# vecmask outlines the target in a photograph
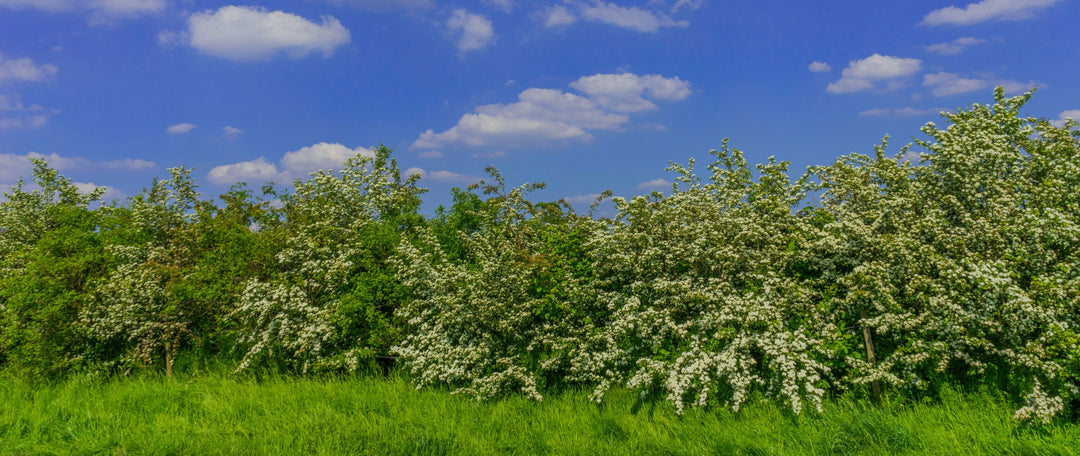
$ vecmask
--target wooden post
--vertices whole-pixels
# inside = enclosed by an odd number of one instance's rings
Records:
[[[868,316],[865,308],[860,308],[860,326],[862,326],[863,339],[867,357],[867,361],[872,365],[876,365],[876,359],[874,351],[871,328],[865,324],[865,320],[867,320]],[[882,391],[882,385],[880,380],[872,380],[871,387],[872,396],[874,401],[879,401]]]
[[[164,345],[165,350],[165,354],[166,370],[167,377],[172,378],[173,375],[172,370],[173,358],[172,349],[172,345],[171,341],[166,341]]]

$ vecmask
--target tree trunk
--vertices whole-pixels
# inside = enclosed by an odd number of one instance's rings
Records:
[[[872,365],[876,365],[876,358],[874,352],[874,348],[871,328],[864,323],[868,318],[865,308],[860,308],[860,315],[864,345],[866,352],[868,362]],[[879,400],[882,392],[882,385],[880,380],[873,380],[871,383],[871,391],[874,402]]]

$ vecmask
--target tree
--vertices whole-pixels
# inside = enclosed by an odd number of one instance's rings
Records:
[[[83,330],[72,323],[90,298],[89,283],[104,266],[102,243],[98,233],[98,215],[88,207],[101,196],[103,189],[97,189],[85,194],[43,160],[34,159],[33,176],[37,189],[28,192],[20,180],[0,203],[0,364],[30,377],[56,377],[70,370],[84,366],[92,359],[95,348]]]

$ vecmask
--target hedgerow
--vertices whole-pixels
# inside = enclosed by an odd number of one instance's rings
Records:
[[[626,199],[605,193],[615,215],[604,218],[578,214],[567,203],[529,201],[543,183],[509,187],[494,167],[485,181],[453,193],[453,204],[426,218],[420,212],[420,175],[403,176],[385,146],[348,160],[340,172],[319,171],[283,190],[266,187],[260,196],[239,185],[216,201],[202,199],[186,167],[133,198],[94,207],[101,192],[84,195],[43,161],[35,162],[35,186],[15,185],[0,204],[0,368],[29,377],[61,377],[79,369],[123,373],[147,368],[172,374],[174,363],[223,362],[242,370],[273,368],[295,373],[351,372],[373,367],[376,359],[395,359],[420,387],[442,386],[480,400],[521,393],[536,400],[565,388],[588,388],[599,402],[611,387],[625,387],[672,403],[680,414],[687,407],[723,406],[738,410],[752,397],[772,397],[797,414],[846,391],[878,397],[884,389],[930,396],[944,383],[1003,392],[1017,404],[1016,419],[1036,423],[1075,418],[1080,410],[1080,197],[1080,138],[1075,121],[1060,127],[1019,113],[1033,93],[1009,98],[998,88],[994,102],[942,114],[947,126],[924,125],[921,138],[889,155],[885,140],[870,155],[850,154],[793,178],[785,161],[752,164],[725,140],[703,171],[693,162],[671,164],[672,188]]]

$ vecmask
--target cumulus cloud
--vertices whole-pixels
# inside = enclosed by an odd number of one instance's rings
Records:
[[[970,92],[990,88],[991,82],[987,80],[974,78],[964,78],[954,73],[940,72],[938,73],[924,75],[924,80],[923,85],[931,88],[931,94],[939,97]]]
[[[494,43],[495,37],[493,26],[490,20],[481,15],[470,13],[463,9],[457,9],[449,17],[446,24],[447,28],[456,39],[458,48],[462,53],[487,47]]]
[[[7,96],[0,93],[0,112],[5,111],[44,111],[43,107],[39,105],[32,105],[28,106],[24,105],[21,99],[18,95],[14,96]]]
[[[922,67],[921,60],[910,58],[902,58],[877,54],[876,53],[867,58],[849,62],[848,68],[843,69],[841,79],[828,85],[826,89],[828,93],[849,93],[867,90],[894,90],[902,85],[904,79],[920,71]]]
[[[670,189],[673,183],[663,178],[657,178],[648,181],[639,183],[637,186],[637,190],[657,190]]]
[[[211,169],[207,176],[210,181],[217,184],[225,185],[241,182],[262,182],[269,181],[284,183],[307,175],[317,170],[341,170],[345,161],[357,155],[373,156],[374,152],[369,148],[359,147],[352,149],[338,143],[328,143],[322,142],[286,153],[277,165],[268,161],[263,156],[253,160],[218,166]]]
[[[568,196],[561,199],[567,202],[574,204],[590,204],[595,202],[601,195],[600,193],[592,193],[590,194],[584,194],[582,195]]]
[[[31,8],[47,12],[89,12],[91,24],[108,23],[115,19],[119,19],[160,13],[164,11],[168,4],[166,0],[0,0],[0,6],[16,9]]]
[[[564,7],[560,5],[554,5],[547,12],[545,22],[545,26],[550,28],[564,26],[572,24],[577,20],[576,16]]]
[[[264,157],[260,157],[254,160],[219,166],[212,168],[207,177],[212,182],[223,185],[241,182],[259,182],[272,181],[279,177],[283,177],[275,164],[268,162]]]
[[[815,61],[808,65],[808,69],[812,72],[827,72],[832,70],[831,65],[824,62]]]
[[[225,126],[223,129],[223,134],[228,137],[233,138],[238,136],[243,133],[243,130],[235,127],[229,126]]]
[[[53,80],[59,70],[56,66],[48,64],[38,64],[29,58],[7,58],[0,54],[0,84],[9,81],[38,82]]]
[[[0,6],[16,9],[32,8],[48,12],[61,12],[73,10],[75,6],[74,0],[0,0]]]
[[[429,149],[427,150],[423,150],[417,153],[418,157],[423,158],[439,158],[443,157],[443,152],[439,150],[435,149]]]
[[[42,114],[36,114],[38,115],[33,115],[18,117],[0,117],[0,130],[20,129],[24,128],[29,129],[39,128],[48,123],[49,117]]]
[[[1080,122],[1080,109],[1077,110],[1067,110],[1060,113],[1058,119],[1051,121],[1052,124],[1060,128],[1064,127],[1068,119],[1072,119]]]
[[[495,151],[472,153],[472,158],[486,159],[490,159],[499,158],[505,157],[506,153],[504,150],[493,150]]]
[[[188,19],[188,29],[183,32],[165,31],[159,34],[158,40],[162,45],[175,44],[188,45],[206,54],[230,60],[246,62],[264,60],[282,53],[291,58],[300,58],[317,52],[329,57],[336,48],[351,41],[350,32],[333,16],[322,16],[318,24],[300,16],[280,11],[270,11],[262,7],[225,6],[216,11],[208,10],[192,14]]]
[[[883,117],[887,116],[906,117],[938,114],[946,110],[942,108],[931,108],[921,109],[909,107],[904,107],[902,108],[877,108],[863,111],[859,113],[859,116],[864,117]]]
[[[638,128],[642,130],[651,131],[656,131],[660,132],[664,131],[668,131],[668,127],[662,124],[649,122],[643,122],[638,124]]]
[[[571,87],[588,95],[600,105],[611,110],[619,112],[634,112],[657,109],[656,105],[643,97],[647,96],[652,99],[670,101],[679,101],[688,97],[691,93],[690,84],[677,77],[667,78],[656,74],[641,76],[629,73],[620,74],[599,74],[583,77],[572,83]]]
[[[644,33],[656,33],[660,28],[671,27],[687,28],[689,24],[686,20],[676,21],[664,14],[651,12],[637,7],[626,7],[611,3],[599,1],[589,6],[585,6],[580,9],[580,16],[586,20],[603,23]]]
[[[372,11],[413,10],[426,10],[432,8],[435,4],[430,0],[328,0],[332,3],[353,6]]]
[[[189,132],[197,128],[197,125],[189,123],[182,123],[178,124],[175,124],[167,127],[166,130],[167,133],[176,135],[177,134],[184,134]]]
[[[475,113],[463,115],[456,126],[444,132],[435,134],[432,130],[425,131],[413,144],[412,148],[439,148],[446,144],[456,143],[477,146],[495,145],[518,146],[554,140],[588,141],[592,136],[585,129],[612,130],[618,128],[629,120],[627,116],[607,112],[599,108],[596,103],[585,97],[552,89],[529,88],[520,93],[516,103],[483,105],[476,108]]]
[[[673,6],[671,10],[673,14],[684,8],[688,10],[693,11],[699,9],[703,4],[705,0],[677,0]]]
[[[941,72],[937,73],[924,75],[923,86],[930,87],[931,93],[935,96],[940,97],[965,93],[981,90],[986,90],[998,86],[1003,86],[1007,92],[1022,92],[1040,84],[1034,81],[1024,82],[991,78],[967,78],[954,73]]]
[[[969,47],[987,42],[985,40],[972,37],[961,37],[949,42],[935,44],[924,46],[924,49],[929,52],[941,55],[958,55]]]
[[[945,25],[971,25],[993,20],[998,21],[1015,21],[1032,18],[1037,10],[1049,7],[1059,2],[1059,0],[983,0],[978,2],[971,3],[962,8],[954,6],[950,6],[932,11],[923,18],[921,24],[930,26]]]
[[[58,110],[49,110],[38,104],[24,105],[19,95],[11,96],[0,94],[0,130],[18,129],[23,128],[32,129],[42,127],[47,123],[51,116],[59,112]]]
[[[629,120],[627,113],[656,109],[656,105],[645,97],[655,100],[676,101],[684,99],[691,93],[689,84],[676,77],[668,78],[658,75],[640,76],[623,72],[623,74],[600,74],[583,77],[572,83],[571,87],[587,95],[583,96],[554,89],[529,88],[521,92],[516,103],[483,105],[476,108],[474,112],[463,115],[454,127],[440,133],[430,129],[422,133],[412,144],[413,149],[437,149],[449,145],[518,147],[556,142],[588,142],[593,138],[589,130],[619,131]]]
[[[514,0],[484,0],[484,3],[503,12],[508,14],[512,12],[515,6]]]
[[[31,152],[24,155],[10,154],[0,154],[0,182],[10,182],[21,178],[28,179],[31,175],[33,167],[31,159],[43,159],[52,167],[61,171],[102,169],[120,171],[131,171],[151,169],[157,167],[154,162],[136,159],[130,159],[95,161],[80,157],[66,157],[55,153],[46,155],[35,152]]]
[[[72,182],[72,184],[81,194],[85,195],[90,193],[99,188],[104,189],[104,192],[101,197],[101,201],[109,201],[119,199],[126,197],[125,193],[114,187],[108,186],[100,186],[90,182]]]
[[[415,174],[420,174],[422,180],[442,183],[459,184],[470,184],[480,181],[479,177],[463,174],[445,170],[433,171],[429,171],[416,167],[412,167],[405,170],[402,175],[407,176]]]

